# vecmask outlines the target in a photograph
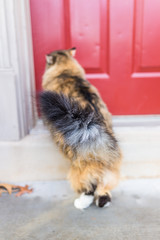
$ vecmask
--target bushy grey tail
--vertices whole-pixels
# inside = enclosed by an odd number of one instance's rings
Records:
[[[63,134],[66,144],[74,148],[79,148],[81,147],[95,145],[96,141],[102,137],[102,131],[103,121],[102,116],[98,116],[98,114],[92,109],[90,105],[88,105],[83,109],[78,102],[61,94],[58,94],[54,92],[48,91],[43,91],[40,95],[39,99],[41,112],[45,120],[59,132]]]

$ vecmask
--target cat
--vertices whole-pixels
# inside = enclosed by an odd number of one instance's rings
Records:
[[[79,198],[75,199],[74,204],[75,208],[84,209],[88,207],[94,202],[99,207],[109,206],[111,199],[111,194],[110,192],[118,183],[120,175],[121,155],[121,151],[112,129],[112,121],[111,116],[97,89],[86,80],[85,71],[74,57],[76,52],[76,48],[72,48],[67,50],[58,50],[46,55],[46,67],[42,81],[42,86],[43,90],[40,94],[39,99],[40,109],[44,122],[48,127],[51,133],[53,139],[58,146],[60,150],[70,161],[70,168],[68,177],[72,187],[77,193],[81,194]]]

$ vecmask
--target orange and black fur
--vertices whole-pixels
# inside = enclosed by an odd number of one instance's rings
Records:
[[[119,171],[121,160],[121,154],[119,146],[112,129],[112,124],[111,115],[101,98],[97,89],[86,80],[84,71],[80,64],[75,60],[74,56],[76,49],[73,48],[68,50],[61,50],[52,52],[46,56],[46,69],[43,78],[42,86],[44,91],[40,95],[40,107],[43,118],[49,129],[54,140],[63,154],[70,160],[70,169],[68,177],[74,190],[84,196],[92,196],[98,206],[102,207],[111,201],[111,197],[110,190],[114,188],[117,184],[119,179]],[[89,207],[85,203],[81,208]]]

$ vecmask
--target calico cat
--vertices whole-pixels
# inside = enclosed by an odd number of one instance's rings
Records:
[[[74,57],[76,50],[77,49],[73,48],[68,50],[61,50],[52,52],[46,56],[46,69],[43,77],[42,86],[44,91],[40,95],[40,108],[44,122],[48,127],[54,140],[63,154],[70,160],[70,168],[68,176],[72,187],[75,191],[81,194],[79,198],[75,199],[74,204],[76,208],[82,209],[86,208],[95,201],[96,205],[100,207],[108,206],[111,201],[111,195],[110,190],[114,188],[117,184],[119,179],[119,170],[121,162],[121,152],[112,129],[112,124],[111,115],[101,98],[97,89],[86,80],[84,70]]]

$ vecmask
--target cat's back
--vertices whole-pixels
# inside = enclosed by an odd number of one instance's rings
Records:
[[[55,51],[51,53],[47,56],[47,63],[45,72],[43,76],[42,86],[43,90],[52,91],[58,93],[63,94],[68,97],[70,97],[77,101],[82,107],[89,105],[93,108],[93,110],[102,115],[106,122],[106,126],[111,126],[111,116],[106,106],[101,98],[99,93],[97,89],[86,80],[85,76],[85,72],[81,65],[70,55],[70,51],[72,52],[73,50],[66,50],[68,51],[62,50],[64,51]]]

